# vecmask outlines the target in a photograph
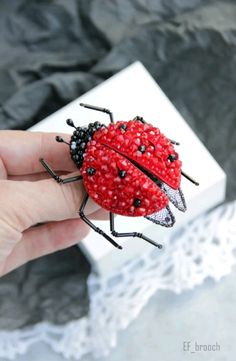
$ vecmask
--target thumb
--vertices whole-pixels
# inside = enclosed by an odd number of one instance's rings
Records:
[[[59,221],[78,217],[78,212],[82,202],[86,193],[82,181],[66,184],[59,184],[52,179],[47,179],[34,182],[24,181],[0,181],[1,185],[0,189],[1,201],[0,200],[1,219],[14,228],[21,232],[38,223],[42,223],[50,221]],[[101,208],[90,199],[84,213],[89,214]]]

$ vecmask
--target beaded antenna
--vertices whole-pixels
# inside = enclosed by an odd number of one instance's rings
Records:
[[[156,224],[167,227],[172,227],[175,222],[175,218],[169,207],[169,201],[178,209],[183,212],[186,210],[186,203],[180,187],[181,175],[185,177],[194,184],[199,185],[196,181],[181,170],[182,163],[173,145],[179,145],[179,143],[168,138],[161,133],[159,129],[149,124],[140,115],[129,121],[114,121],[112,112],[108,109],[81,103],[80,106],[109,114],[110,124],[107,126],[97,121],[88,125],[88,127],[76,127],[71,119],[67,119],[67,124],[75,129],[69,143],[65,142],[61,137],[57,136],[56,141],[68,144],[72,159],[80,171],[80,175],[63,179],[56,174],[43,158],[40,161],[47,171],[58,183],[63,184],[83,180],[86,193],[79,210],[79,214],[82,220],[116,247],[122,249],[118,243],[102,230],[94,225],[85,214],[85,207],[90,197],[103,208],[110,212],[110,232],[115,237],[138,237],[160,248],[163,246],[139,232],[120,233],[115,230],[114,214],[135,217],[142,216]]]

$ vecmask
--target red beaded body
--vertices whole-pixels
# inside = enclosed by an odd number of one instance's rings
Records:
[[[159,129],[149,124],[144,124],[138,121],[131,121],[126,122],[122,121],[110,124],[106,127],[102,127],[95,132],[92,139],[87,144],[81,169],[85,188],[92,199],[102,207],[114,213],[126,216],[146,216],[158,212],[167,206],[169,201],[168,198],[158,185],[157,179],[176,190],[179,188],[181,176],[181,162],[171,142],[161,133]],[[87,172],[91,168],[94,172]]]

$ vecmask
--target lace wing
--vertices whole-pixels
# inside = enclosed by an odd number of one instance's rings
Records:
[[[167,196],[172,204],[179,210],[183,212],[185,212],[187,208],[186,205],[185,199],[183,193],[180,188],[176,190],[168,186],[167,184],[163,183],[161,184],[161,188],[163,191]]]
[[[173,226],[175,222],[175,218],[169,207],[167,206],[160,211],[144,217],[156,224],[166,227],[171,227]]]

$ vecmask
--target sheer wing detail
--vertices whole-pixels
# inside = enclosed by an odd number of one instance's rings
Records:
[[[175,222],[175,218],[169,207],[167,206],[160,211],[144,217],[156,224],[166,227],[171,227],[173,226]]]
[[[167,184],[163,183],[162,182],[161,188],[163,191],[167,196],[172,204],[179,210],[183,212],[185,212],[187,208],[184,196],[180,188],[176,190],[168,186]]]

